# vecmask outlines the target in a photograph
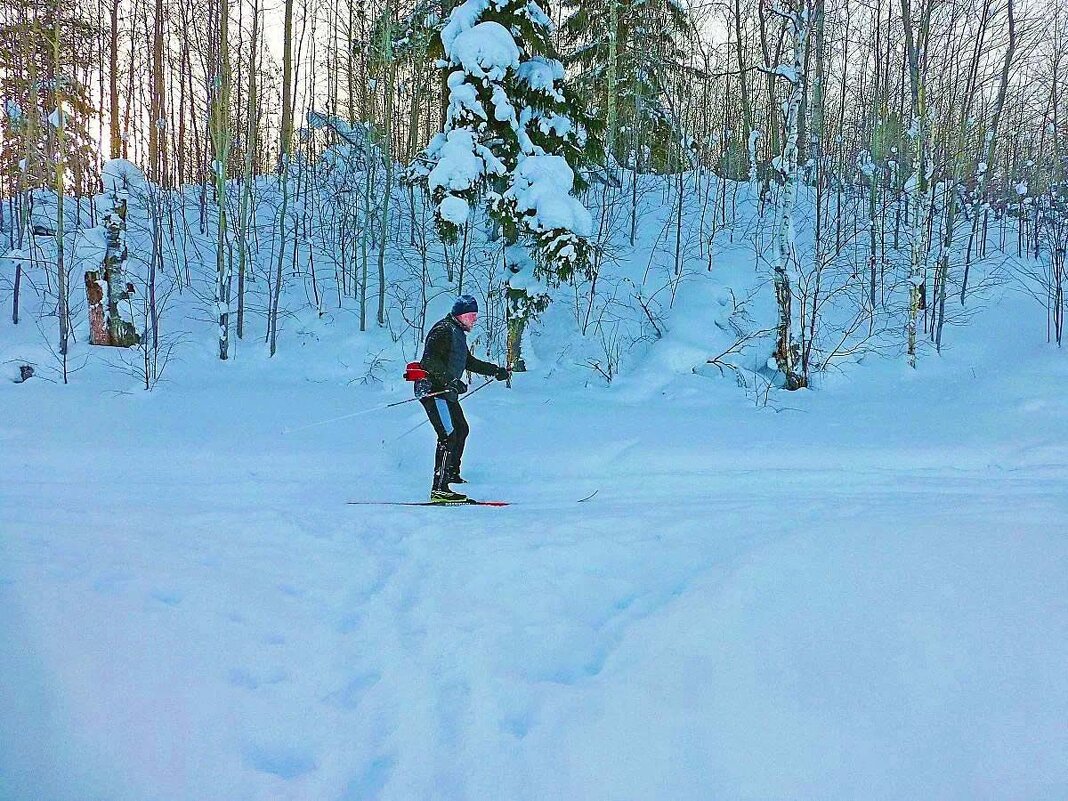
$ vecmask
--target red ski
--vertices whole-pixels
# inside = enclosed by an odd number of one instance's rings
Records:
[[[506,507],[512,505],[512,502],[493,500],[477,500],[468,498],[463,500],[447,501],[402,502],[398,501],[348,501],[347,505],[373,505],[380,506],[385,505],[415,507],[438,506],[463,506],[468,505],[494,507]],[[586,502],[598,494],[599,490],[594,490],[594,492],[578,500],[579,503]]]
[[[477,506],[500,507],[510,506],[510,502],[500,501],[492,501],[476,500],[468,498],[464,500],[450,501],[399,502],[393,501],[349,501],[347,505],[385,505],[418,507],[441,506],[461,506],[472,505]]]

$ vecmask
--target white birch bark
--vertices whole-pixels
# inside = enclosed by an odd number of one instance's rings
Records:
[[[791,88],[788,98],[782,103],[784,137],[782,153],[773,161],[782,179],[783,187],[776,204],[776,223],[775,234],[776,256],[774,284],[779,315],[775,356],[776,365],[785,378],[785,388],[792,390],[805,386],[804,378],[798,371],[798,353],[792,330],[792,293],[789,268],[794,242],[794,222],[793,217],[798,188],[798,155],[799,119],[804,88],[804,69],[810,29],[810,13],[806,2],[797,7],[788,9],[773,7],[774,12],[786,20],[793,38],[793,56],[791,64],[778,66],[771,72],[789,83]]]
[[[928,142],[930,122],[927,106],[926,89],[922,73],[930,24],[931,6],[928,0],[924,0],[918,31],[913,28],[910,0],[901,0],[908,59],[912,100],[912,120],[908,136],[913,153],[913,172],[906,184],[906,193],[909,199],[910,223],[909,310],[907,328],[907,354],[909,366],[916,367],[916,349],[918,317],[925,304],[926,272],[929,250],[926,222],[931,203]]]
[[[64,383],[67,383],[66,357],[68,352],[69,334],[69,300],[68,277],[65,261],[65,201],[66,142],[65,129],[67,112],[63,105],[59,88],[59,77],[62,69],[61,52],[61,29],[60,17],[57,13],[53,36],[53,53],[56,70],[56,81],[54,96],[57,100],[57,108],[53,117],[55,121],[57,149],[55,160],[54,189],[57,197],[56,260],[58,289],[59,353],[63,358]]]
[[[238,238],[238,281],[237,326],[236,333],[240,340],[244,334],[244,292],[245,276],[249,250],[248,239],[250,221],[249,216],[253,177],[253,160],[257,146],[258,121],[256,117],[259,100],[258,96],[256,59],[259,28],[259,4],[254,0],[252,29],[249,62],[249,80],[246,119],[245,152],[243,167],[243,180],[240,207],[240,234]]]
[[[226,181],[231,139],[229,122],[230,72],[228,37],[229,0],[219,0],[219,30],[220,44],[219,65],[215,88],[215,100],[212,118],[212,136],[214,147],[214,168],[218,219],[216,249],[217,284],[215,297],[219,331],[219,358],[227,361],[229,346],[229,306],[231,283],[231,261],[229,257],[227,237]]]

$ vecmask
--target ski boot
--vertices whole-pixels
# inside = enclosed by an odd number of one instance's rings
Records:
[[[446,486],[445,488],[432,490],[430,497],[431,503],[440,503],[444,504],[455,503],[465,503],[469,500],[467,496],[461,493],[456,492],[450,489]]]

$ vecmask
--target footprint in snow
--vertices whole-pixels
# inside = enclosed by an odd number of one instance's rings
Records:
[[[570,686],[597,677],[602,671],[619,638],[602,638],[602,641],[590,643],[575,654],[570,654],[555,661],[552,654],[531,672],[535,680]]]
[[[311,752],[305,749],[283,746],[263,744],[253,744],[246,749],[244,756],[246,764],[257,771],[277,776],[287,780],[295,779],[316,769],[317,765]]]
[[[499,723],[501,731],[511,735],[517,739],[524,738],[531,728],[533,721],[529,715],[521,714],[509,716],[501,719]]]
[[[118,595],[125,591],[126,587],[133,579],[132,575],[125,573],[110,573],[101,576],[92,585],[94,590],[99,593],[105,595]]]
[[[334,629],[340,634],[349,634],[357,630],[363,622],[363,615],[361,611],[356,611],[341,618]]]
[[[468,684],[460,680],[455,680],[443,684],[439,687],[435,713],[436,711],[441,741],[449,743],[455,743],[460,741],[462,728],[470,709],[471,690]]]
[[[288,674],[280,668],[276,668],[264,671],[256,672],[243,668],[231,668],[227,675],[228,681],[232,686],[255,690],[264,685],[271,685],[280,683],[288,679]]]
[[[179,592],[174,590],[160,589],[156,589],[149,594],[153,599],[168,606],[177,606],[183,599],[183,595]]]
[[[376,685],[381,679],[381,673],[373,671],[356,676],[342,687],[322,698],[323,703],[342,709],[352,710],[357,708],[369,689]]]
[[[392,775],[396,759],[392,756],[384,756],[373,761],[364,768],[349,782],[339,801],[371,801],[380,797],[380,793]]]

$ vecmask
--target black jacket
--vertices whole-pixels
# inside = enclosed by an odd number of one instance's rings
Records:
[[[435,324],[428,333],[421,361],[422,367],[429,375],[429,386],[416,387],[417,393],[422,389],[435,393],[445,390],[452,381],[462,378],[465,371],[488,376],[495,375],[499,368],[493,364],[479,359],[471,354],[467,344],[466,333],[455,317],[450,314]],[[456,393],[450,393],[443,398],[456,400]]]

